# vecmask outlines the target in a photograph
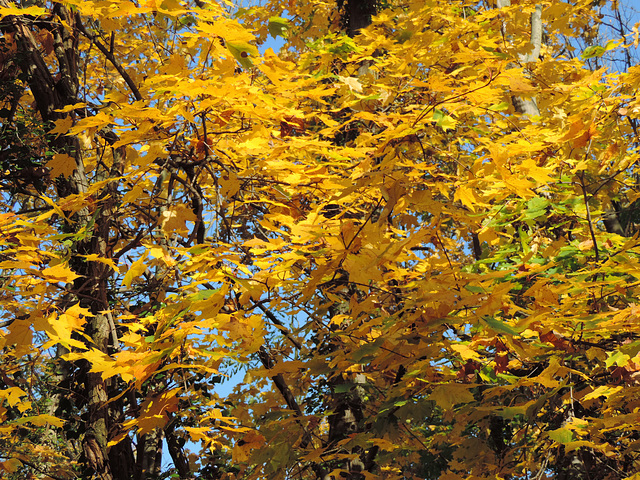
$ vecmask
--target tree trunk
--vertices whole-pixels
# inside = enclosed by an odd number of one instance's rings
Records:
[[[341,8],[341,23],[350,37],[354,37],[361,29],[366,27],[371,24],[372,16],[377,12],[377,0],[343,0],[339,2],[339,8]]]
[[[5,17],[3,32],[12,34],[21,54],[17,57],[20,69],[25,76],[35,99],[36,107],[45,124],[67,117],[70,113],[62,113],[55,111],[78,102],[79,76],[77,69],[79,52],[78,48],[80,17],[61,4],[55,4],[53,10],[60,22],[50,22],[49,30],[53,37],[54,50],[58,71],[53,75],[42,56],[39,45],[24,19],[18,16]],[[113,323],[106,311],[110,308],[107,302],[107,279],[110,273],[109,267],[98,262],[88,262],[78,255],[96,254],[101,257],[108,258],[107,247],[111,222],[111,204],[114,197],[109,195],[116,185],[108,185],[105,189],[97,217],[93,218],[87,208],[80,210],[66,227],[70,231],[84,227],[95,220],[91,237],[76,243],[70,266],[80,277],[75,280],[72,292],[82,307],[91,310],[92,316],[88,319],[87,332],[91,340],[90,346],[108,354],[110,337],[116,342]],[[81,362],[78,378],[84,379],[84,391],[80,396],[85,399],[88,410],[82,447],[86,465],[101,480],[131,480],[133,472],[133,456],[129,438],[111,449],[112,459],[107,447],[113,412],[108,411],[113,406],[108,404],[110,389],[99,373],[91,373],[89,362]],[[58,178],[56,182],[58,197],[87,192],[89,185],[80,151],[78,139],[71,136],[60,135],[49,137],[50,149],[57,153],[65,153],[76,159],[76,170],[70,178]],[[7,0],[0,0],[0,5],[8,7]],[[111,176],[117,176],[118,172],[111,171]],[[118,162],[114,154],[114,168]],[[122,412],[115,412],[115,416],[120,416]]]
[[[148,433],[138,437],[136,471],[136,480],[148,480],[156,478],[160,475],[161,471],[162,447],[163,431],[160,429],[156,429]]]
[[[192,478],[188,459],[184,452],[182,445],[175,432],[175,420],[170,420],[168,424],[164,429],[164,433],[166,438],[167,446],[169,453],[178,472],[179,478],[183,480]]]
[[[362,373],[354,373],[350,380],[354,385],[349,392],[337,392],[345,382],[342,372],[338,372],[328,381],[332,392],[332,413],[328,419],[329,423],[328,445],[335,445],[347,438],[351,434],[362,432],[364,428],[364,407],[366,376]],[[341,10],[341,23],[350,37],[356,36],[362,28],[369,26],[377,10],[377,0],[346,0],[339,3]],[[345,477],[349,480],[365,478],[365,472],[370,474],[375,467],[375,459],[378,449],[372,446],[367,452],[361,447],[355,447],[351,450],[351,454],[357,454],[358,458],[349,461],[347,467],[348,473]],[[344,298],[344,305],[348,305],[352,294],[357,295],[352,289],[347,287],[347,291],[335,292]],[[363,62],[358,71],[358,75],[363,75],[368,72],[369,62]],[[328,312],[332,317],[341,313],[341,305],[336,305]],[[338,343],[330,347],[336,350],[342,348]]]
[[[519,62],[525,65],[535,62],[539,59],[542,41],[542,5],[537,5],[535,10],[531,16],[531,40],[532,50],[527,54],[520,55]],[[530,117],[541,115],[536,102],[535,98],[525,98],[514,96],[512,102],[516,111]],[[511,5],[511,0],[497,0],[497,8],[503,8]],[[505,39],[509,39],[506,33],[506,26],[503,24],[503,35]]]

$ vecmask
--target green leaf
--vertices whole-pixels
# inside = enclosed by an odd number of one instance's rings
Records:
[[[490,328],[497,332],[502,333],[506,333],[514,336],[518,336],[519,334],[518,332],[506,323],[489,316],[482,317],[483,322],[487,324]]]
[[[630,359],[630,356],[619,351],[613,352],[608,352],[608,357],[605,361],[605,366],[608,368],[615,365],[618,366],[625,366]]]
[[[333,388],[335,393],[347,393],[351,391],[351,390],[354,386],[354,384],[350,383],[343,383],[345,384],[341,384],[337,385]]]
[[[246,69],[250,69],[253,67],[253,63],[250,57],[253,55],[257,57],[259,55],[258,51],[256,47],[246,42],[227,42],[226,45],[228,49],[237,61]]]
[[[204,253],[208,251],[210,247],[203,245],[198,245],[189,249],[188,252],[192,255],[199,255]]]
[[[596,46],[591,46],[586,48],[582,54],[581,56],[584,60],[596,57],[598,57],[602,56],[605,52],[606,51],[604,47],[595,45]]]
[[[186,15],[184,16],[183,16],[178,19],[178,23],[183,26],[188,27],[193,25],[197,23],[197,22],[196,18],[192,15]]]
[[[512,419],[519,415],[523,416],[526,414],[527,404],[522,405],[511,407],[505,407],[499,410],[499,415],[503,418],[508,419]],[[502,377],[498,373],[498,378]]]
[[[396,41],[399,43],[403,43],[407,41],[412,37],[414,32],[412,30],[408,29],[403,29],[403,30],[399,32],[396,36]]]
[[[207,290],[202,290],[191,296],[191,300],[195,301],[204,300],[208,299],[210,297],[214,294],[220,291],[218,290],[220,289],[205,289]]]
[[[614,49],[618,47],[620,45],[624,43],[624,40],[620,39],[621,40],[609,40],[605,46],[604,48],[606,52]]]
[[[558,428],[560,429],[553,430],[548,432],[549,438],[555,442],[563,444],[571,442],[573,439],[573,433],[571,430],[564,428]]]
[[[535,219],[547,214],[547,207],[549,206],[549,202],[547,199],[539,197],[535,197],[527,202],[527,207],[523,216],[524,220],[530,220]]]
[[[493,383],[497,382],[498,379],[496,375],[495,369],[487,365],[482,368],[478,371],[478,373],[480,377],[484,382]]]
[[[472,293],[486,293],[486,291],[483,287],[470,285],[465,285],[464,288],[468,291]]]
[[[384,341],[381,337],[372,342],[364,345],[354,352],[353,359],[355,363],[363,363],[362,360],[367,358],[371,359],[374,354],[379,350]]]
[[[289,23],[287,19],[280,17],[270,17],[268,24],[268,30],[271,36],[275,38],[278,36],[285,38],[287,37],[289,29]]]
[[[443,111],[436,109],[433,115],[433,120],[437,123],[435,124],[445,131],[453,129],[456,125],[456,121],[450,116],[444,113]]]
[[[529,243],[530,238],[526,230],[522,228],[518,228],[518,235],[524,254],[529,253],[530,250]]]
[[[495,104],[489,107],[489,110],[494,111],[504,111],[509,109],[510,103],[506,101],[504,101],[498,104]]]

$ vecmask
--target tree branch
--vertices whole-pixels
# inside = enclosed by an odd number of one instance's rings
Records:
[[[94,43],[96,46],[111,63],[127,84],[135,98],[138,101],[142,100],[143,98],[135,83],[123,67],[119,64],[111,50],[101,43],[99,39],[94,35],[90,34],[78,18],[77,23],[79,31]]]
[[[175,419],[172,419],[164,429],[165,437],[167,441],[167,446],[171,457],[181,479],[186,479],[191,477],[191,472],[189,466],[189,462],[183,450],[178,441],[175,431]]]
[[[271,377],[274,383],[282,395],[289,408],[294,411],[297,417],[302,417],[303,414],[292,392],[286,383],[282,374],[278,374]],[[265,368],[272,369],[275,365],[275,360],[269,351],[263,345],[258,352],[258,355]],[[304,431],[304,435],[300,444],[300,447],[304,449],[311,443],[311,435],[306,428],[301,425]]]

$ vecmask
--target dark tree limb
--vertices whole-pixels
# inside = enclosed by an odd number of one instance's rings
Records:
[[[113,54],[113,36],[111,43],[111,48],[108,48],[100,42],[100,41],[96,36],[89,33],[81,22],[79,16],[77,22],[79,31],[95,44],[96,46],[110,62],[122,77],[131,91],[136,100],[140,102],[143,98],[137,86],[133,80],[123,67],[122,67]]]
[[[274,383],[282,395],[288,407],[295,412],[296,417],[302,417],[303,414],[293,394],[284,379],[283,374],[278,374],[271,377]],[[258,355],[265,368],[270,369],[274,368],[276,363],[271,353],[263,345],[260,348]],[[303,426],[304,434],[300,446],[303,449],[311,444],[311,434]]]
[[[164,429],[165,436],[169,453],[177,470],[180,479],[187,479],[191,478],[191,473],[188,459],[184,452],[183,448],[175,432],[175,428],[176,424],[175,419],[172,419]]]

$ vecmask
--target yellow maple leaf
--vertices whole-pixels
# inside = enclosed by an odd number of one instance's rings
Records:
[[[135,422],[138,427],[138,434],[144,434],[149,432],[156,428],[164,426],[169,420],[167,413],[174,412],[178,409],[178,399],[177,395],[179,388],[161,393],[160,395],[149,398],[145,401],[141,407],[143,412]]]
[[[81,307],[76,304],[60,315],[52,314],[38,324],[34,323],[34,327],[45,331],[50,339],[46,346],[51,346],[59,343],[67,347],[76,347],[84,351],[87,345],[72,335],[78,332],[82,333],[82,328],[86,322],[86,317],[91,315],[90,311]]]
[[[13,458],[2,462],[0,462],[0,471],[5,471],[8,473],[13,473],[23,466],[22,462],[18,459],[17,458]]]
[[[51,178],[56,178],[61,175],[65,178],[73,174],[73,172],[76,168],[76,162],[74,158],[68,155],[64,154],[55,154],[53,158],[46,163],[46,165],[50,170],[50,174]]]
[[[27,393],[18,387],[10,387],[4,390],[0,390],[0,398],[5,398],[10,406],[16,406],[20,401],[21,397],[27,396]]]
[[[41,7],[35,6],[31,6],[26,8],[22,7],[17,7],[13,2],[7,6],[0,7],[0,16],[4,17],[12,15],[19,16],[26,15],[30,15],[35,17],[47,14],[47,10]]]
[[[61,419],[52,415],[46,414],[41,414],[39,415],[26,417],[19,419],[16,423],[18,424],[31,423],[36,426],[43,427],[41,426],[51,425],[57,427],[61,427],[64,425],[64,421]]]
[[[608,397],[619,391],[624,387],[620,386],[608,386],[602,385],[597,387],[592,391],[584,396],[581,400],[586,401],[598,398],[602,396]]]
[[[3,338],[5,345],[9,345],[16,344],[16,355],[22,355],[27,354],[31,350],[31,346],[33,335],[33,333],[31,329],[32,323],[29,319],[16,319],[9,327],[9,334]]]
[[[536,89],[529,80],[523,77],[514,76],[509,79],[510,88],[512,92],[517,93],[531,93],[536,91]]]
[[[138,435],[143,435],[163,426],[167,423],[168,419],[169,418],[164,415],[157,414],[159,415],[145,415],[139,418],[137,422],[138,428]]]
[[[135,379],[136,385],[140,386],[144,381],[157,371],[160,361],[157,356],[151,355],[145,351],[141,352],[124,351],[117,353],[115,366],[107,370],[103,370],[103,379],[119,374],[124,381],[128,382]]]
[[[82,133],[86,133],[87,130],[91,130],[104,127],[108,125],[111,121],[111,117],[103,112],[100,112],[95,115],[84,118],[78,121],[75,126],[74,126],[68,130],[68,134],[72,135],[76,135]]]
[[[171,266],[175,265],[176,261],[172,258],[166,250],[161,247],[151,246],[149,249],[149,254],[153,257],[157,259],[162,260],[166,265]]]
[[[429,399],[435,401],[437,405],[445,410],[449,410],[455,405],[461,403],[467,403],[475,401],[473,395],[470,391],[471,386],[469,385],[451,383],[446,385],[438,385],[433,391],[429,397]]]
[[[66,134],[73,125],[73,119],[69,116],[55,121],[55,128],[48,133],[55,134]]]
[[[41,273],[44,278],[48,281],[52,283],[63,282],[68,283],[72,282],[77,278],[79,278],[79,275],[75,274],[69,267],[62,264],[57,264],[57,265],[44,269]]]
[[[467,185],[461,184],[457,188],[454,194],[454,200],[458,200],[472,211],[475,212],[475,208],[478,206],[479,202],[472,188],[468,187]]]
[[[69,308],[61,315],[58,318],[55,322],[57,324],[64,324],[69,331],[76,330],[80,330],[86,322],[85,316],[91,316],[91,312],[87,309],[83,308],[77,303]]]
[[[52,209],[38,216],[35,221],[38,222],[42,222],[54,214],[56,214],[68,221],[71,221],[67,217],[62,209],[51,199],[45,195],[39,197],[45,202],[52,207]]]
[[[109,266],[115,270],[117,270],[117,266],[113,259],[101,257],[97,254],[91,254],[82,256],[88,261],[93,261],[97,262],[102,263]]]
[[[187,235],[189,231],[186,225],[187,220],[191,222],[196,221],[196,217],[192,210],[185,205],[177,205],[163,212],[162,229],[167,233],[177,233],[181,235]]]
[[[478,359],[480,358],[479,354],[475,351],[471,349],[468,345],[460,344],[454,344],[450,347],[459,354],[463,360]]]
[[[146,250],[142,257],[135,261],[127,271],[123,280],[122,284],[126,287],[130,287],[132,283],[133,279],[141,275],[146,270],[146,266],[145,261],[148,255]]]
[[[249,458],[247,449],[243,447],[245,446],[240,446],[236,444],[233,448],[232,451],[232,458],[233,462],[237,464],[239,463],[246,462]]]

